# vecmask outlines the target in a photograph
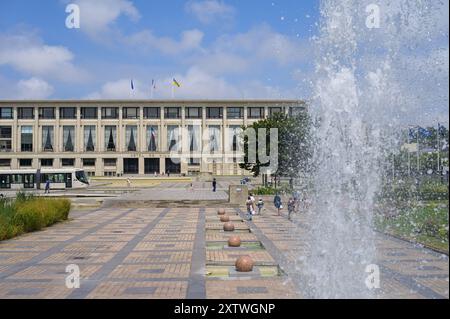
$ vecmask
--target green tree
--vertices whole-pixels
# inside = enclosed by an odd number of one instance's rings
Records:
[[[310,133],[311,125],[310,115],[305,111],[293,116],[288,116],[283,113],[277,113],[266,119],[254,123],[247,127],[243,127],[244,131],[250,128],[256,132],[256,142],[259,138],[257,129],[266,128],[266,145],[267,155],[270,155],[270,129],[274,128],[278,129],[278,169],[271,175],[284,177],[295,178],[308,171],[310,166],[310,159],[312,154]],[[261,163],[258,155],[255,163],[249,163],[249,141],[248,136],[244,136],[244,163],[240,164],[240,167],[249,171],[256,177],[260,176],[263,168],[270,166],[270,163]],[[258,153],[259,145],[257,141],[256,146],[256,152]]]

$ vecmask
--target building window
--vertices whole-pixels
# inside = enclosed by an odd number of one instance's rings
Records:
[[[0,167],[10,167],[11,165],[11,159],[0,159]]]
[[[219,152],[221,148],[221,130],[220,126],[209,126],[209,148],[211,153]]]
[[[186,118],[191,119],[201,119],[202,117],[202,108],[198,107],[190,107],[186,108]]]
[[[61,107],[60,110],[60,118],[63,119],[76,119],[77,117],[77,109],[74,107]]]
[[[148,152],[156,152],[158,149],[158,127],[156,126],[148,126],[147,129],[147,148]]]
[[[0,139],[11,139],[12,137],[12,127],[10,126],[0,126]]]
[[[116,126],[105,126],[105,150],[109,152],[112,151],[116,151]]]
[[[166,107],[165,110],[165,118],[168,119],[180,119],[181,117],[181,108],[177,107]]]
[[[13,117],[13,109],[9,107],[1,107],[0,110],[0,119],[12,119]]]
[[[228,150],[234,152],[240,152],[242,149],[243,141],[242,136],[241,136],[243,131],[241,126],[230,126],[229,129],[229,135],[228,139],[229,143]]]
[[[81,108],[81,118],[84,119],[97,119],[98,117],[97,111],[98,113],[98,111],[96,107],[85,107]]]
[[[30,107],[23,107],[18,109],[18,118],[21,119],[34,119],[34,108]]]
[[[115,158],[105,158],[104,160],[103,158],[104,164],[104,166],[107,167],[116,167],[117,163],[117,159]]]
[[[83,162],[83,166],[86,167],[95,167],[96,161],[96,159],[83,159],[82,162]]]
[[[223,108],[217,107],[209,107],[211,108],[207,108],[207,118],[210,119],[222,119],[223,115]]]
[[[202,148],[201,145],[202,142],[201,137],[201,126],[199,125],[189,125],[188,128],[188,141],[189,145],[188,145],[190,153],[195,152],[200,152]]]
[[[33,127],[31,126],[22,126],[21,129],[21,151],[24,152],[32,152],[33,150]]]
[[[269,110],[269,115],[272,116],[278,113],[282,113],[283,111],[284,110],[280,107],[270,107]]]
[[[40,162],[41,162],[41,166],[44,167],[52,167],[53,165],[53,159],[41,159]]]
[[[177,126],[168,126],[167,129],[167,143],[168,151],[171,152],[177,152],[180,150],[179,139],[179,127]]]
[[[126,148],[128,152],[136,152],[137,150],[137,126],[126,126],[125,137],[126,144]]]
[[[0,152],[11,152],[12,150],[12,145],[11,140],[0,140]]]
[[[75,126],[63,126],[63,148],[64,152],[74,152],[75,146]]]
[[[19,163],[20,167],[32,167],[32,164],[33,160],[31,159],[19,159]]]
[[[126,119],[137,119],[141,116],[139,116],[140,110],[139,108],[125,107],[127,108],[123,108],[123,118]]]
[[[94,126],[84,126],[84,150],[87,152],[93,152],[95,151],[96,141],[96,127]]]
[[[39,118],[42,119],[55,119],[55,108],[51,107],[42,107],[44,108],[39,108]]]
[[[119,108],[115,107],[103,107],[102,110],[102,119],[118,119],[119,117]]]
[[[227,108],[227,118],[230,119],[243,119],[243,108]]]
[[[11,152],[12,150],[12,127],[10,126],[0,126],[0,152]]]
[[[248,118],[253,119],[259,119],[264,118],[264,108],[257,108],[251,107],[253,108],[248,108]]]
[[[43,126],[42,129],[42,148],[44,152],[53,152],[54,150],[53,146],[54,138],[54,127],[52,126]]]
[[[144,109],[144,118],[147,119],[160,119],[160,108],[156,107],[147,107],[145,108]]]
[[[61,159],[61,165],[64,167],[73,167],[75,163],[75,159],[69,158],[71,159],[63,158],[65,159]]]

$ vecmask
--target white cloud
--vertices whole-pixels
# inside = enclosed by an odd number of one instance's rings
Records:
[[[100,91],[92,93],[87,96],[87,99],[146,99],[150,97],[150,93],[145,90],[142,82],[138,80],[133,80],[134,90],[131,89],[131,79],[120,79],[120,80],[108,82],[101,87]],[[146,86],[150,88],[150,85]]]
[[[80,6],[80,30],[94,37],[99,37],[100,34],[109,31],[109,29],[120,16],[125,16],[134,21],[138,21],[140,18],[140,13],[131,1],[125,0],[75,0],[74,3]]]
[[[277,32],[267,25],[264,24],[253,28],[247,32],[233,35],[225,35],[219,38],[214,45],[212,51],[213,53],[222,52],[234,53],[246,58],[250,61],[257,62],[267,62],[274,61],[283,66],[310,61],[312,54],[311,48],[305,40],[300,40]]]
[[[194,15],[199,21],[205,24],[209,24],[215,21],[220,20],[230,20],[234,17],[235,13],[235,8],[223,2],[225,1],[211,0],[204,1],[189,1],[186,5],[186,10],[190,13]]]
[[[22,99],[26,100],[35,99],[46,99],[50,97],[54,92],[54,88],[48,83],[44,80],[39,78],[33,77],[32,78],[19,80],[17,83],[13,83],[5,78],[0,76],[0,98],[5,99]]]
[[[309,64],[314,58],[311,46],[309,46],[307,40],[300,40],[272,30],[269,26],[264,25],[252,28],[248,32],[230,35],[224,35],[220,37],[208,48],[204,48],[196,55],[192,56],[189,60],[194,65],[209,73],[218,74],[242,74],[254,71],[258,71],[268,66],[273,70],[273,63],[280,67],[286,68],[292,66],[299,68],[302,63]]]
[[[182,87],[175,89],[175,99],[259,99],[282,98],[294,98],[294,94],[288,91],[279,88],[266,85],[256,81],[248,81],[243,84],[230,81],[226,78],[210,74],[196,67],[192,67],[184,74],[176,74],[175,77]],[[150,88],[150,83],[138,80],[134,81],[135,87],[134,91],[131,90],[130,79],[120,79],[120,80],[109,82],[103,85],[99,91],[89,94],[86,99],[147,99],[151,97]],[[161,81],[157,81],[157,88],[154,94],[154,98],[168,99],[172,99],[172,81],[173,77],[165,77]]]
[[[201,44],[204,36],[203,32],[196,29],[183,31],[179,41],[166,37],[156,37],[151,30],[146,30],[136,33],[128,37],[124,37],[122,41],[129,45],[130,45],[139,50],[147,51],[155,49],[165,54],[175,55],[189,51],[199,49],[201,48]]]
[[[26,80],[20,80],[17,85],[18,95],[18,99],[45,99],[52,95],[54,91],[54,89],[50,84],[43,80],[39,78],[34,77]]]
[[[4,65],[8,65],[20,72],[27,75],[55,78],[65,82],[74,82],[86,80],[87,72],[73,64],[74,55],[70,50],[62,46],[52,46],[42,43],[41,39],[38,38],[33,34],[22,33],[13,35],[0,34],[0,66]]]

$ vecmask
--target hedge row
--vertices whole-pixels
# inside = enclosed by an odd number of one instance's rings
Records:
[[[70,201],[66,199],[52,199],[36,197],[32,197],[28,198],[19,198],[15,200],[4,200],[0,201],[0,241],[2,240],[9,239],[27,232],[37,231],[54,224],[68,219],[68,217],[71,205]]]

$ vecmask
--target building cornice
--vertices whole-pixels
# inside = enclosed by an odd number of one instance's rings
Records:
[[[122,104],[126,105],[145,104],[166,104],[170,105],[179,104],[185,105],[194,104],[198,105],[201,104],[243,104],[255,105],[262,104],[288,105],[293,106],[305,106],[306,102],[302,100],[258,100],[254,99],[244,100],[211,100],[203,99],[187,100],[183,99],[177,100],[168,99],[164,100],[131,100],[121,99],[119,100],[0,100],[0,105],[34,105],[43,104],[47,105],[52,104],[74,104],[78,105],[107,104]]]

